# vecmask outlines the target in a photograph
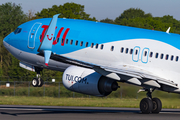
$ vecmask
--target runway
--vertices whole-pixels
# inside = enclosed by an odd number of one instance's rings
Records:
[[[168,119],[179,120],[180,118],[180,109],[164,109],[158,114],[141,114],[139,108],[119,108],[99,107],[72,107],[52,106],[34,106],[8,105],[0,105],[0,119],[3,120],[37,120],[35,119],[41,120],[39,119],[48,120],[85,120],[83,119],[90,120],[101,120],[99,119],[106,120],[117,120],[115,119],[122,120],[157,120],[155,119],[162,120],[170,120]]]

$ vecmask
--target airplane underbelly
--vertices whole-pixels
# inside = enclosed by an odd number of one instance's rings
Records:
[[[45,68],[55,70],[63,72],[64,70],[70,66],[70,65],[65,63],[53,60],[51,60],[50,59],[49,64],[48,68],[46,68],[48,67],[44,65],[44,57],[36,54],[25,52],[18,49],[12,46],[5,42],[4,43],[3,41],[4,45],[9,52],[18,59],[23,62],[31,65],[43,68]]]

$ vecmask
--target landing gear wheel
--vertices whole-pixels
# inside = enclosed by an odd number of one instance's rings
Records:
[[[158,114],[161,110],[162,108],[162,104],[160,100],[161,99],[155,98],[152,99],[153,106],[152,113]]]
[[[39,82],[37,78],[33,78],[32,82],[32,86],[35,87],[37,87],[39,84]]]
[[[43,87],[41,86],[45,83],[44,82],[42,78],[38,78],[39,83],[38,86],[39,87]]]
[[[141,110],[143,114],[147,114],[151,113],[151,112],[153,109],[153,105],[152,101],[148,98],[145,98],[141,100],[140,105],[140,110]]]
[[[33,87],[42,87],[42,86],[44,83],[45,82],[41,79],[40,74],[40,73],[43,69],[39,67],[35,67],[35,72],[37,73],[37,77],[32,80],[32,83]]]

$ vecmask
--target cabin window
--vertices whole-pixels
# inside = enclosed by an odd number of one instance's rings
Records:
[[[91,43],[91,48],[93,48],[94,44],[95,43]]]
[[[96,49],[98,49],[98,44],[96,44]]]
[[[71,46],[73,44],[73,40],[71,40],[70,42]]]
[[[121,51],[122,54],[124,50],[124,49],[122,46]]]
[[[87,41],[85,46],[88,47],[88,43]]]
[[[179,59],[178,55],[176,58],[176,61],[180,60]]]
[[[160,58],[163,59],[164,55],[165,54],[161,54]]]
[[[147,51],[145,51],[144,54],[145,58],[147,55]]]
[[[114,46],[111,46],[111,51],[115,50],[114,49]]]
[[[57,40],[57,44],[59,41],[59,37]]]
[[[77,47],[78,43],[78,40],[76,40],[75,44]]]
[[[104,45],[102,43],[101,48],[102,50],[104,46]]]
[[[174,57],[172,54],[171,59],[172,62],[174,58]]]
[[[138,54],[138,50],[136,50],[135,53],[136,56]]]
[[[81,41],[80,46],[83,46],[83,41]]]
[[[150,52],[150,57],[154,56],[153,55],[153,52]]]
[[[128,53],[129,49],[127,47],[126,50],[126,55]]]
[[[167,61],[169,57],[168,53],[165,58]]]
[[[133,53],[133,49],[131,49],[130,52],[131,55]]]
[[[157,52],[155,58],[158,58],[158,54],[159,55]]]
[[[66,39],[66,44],[68,44],[68,39]]]
[[[62,44],[64,40],[64,39],[62,37],[61,42]],[[59,41],[58,39],[57,43]]]

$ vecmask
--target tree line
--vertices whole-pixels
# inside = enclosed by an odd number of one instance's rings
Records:
[[[84,10],[84,5],[73,3],[66,3],[62,5],[54,5],[50,8],[43,8],[41,11],[34,14],[33,11],[29,11],[29,13],[25,14],[22,10],[22,9],[21,5],[13,3],[7,2],[7,3],[0,5],[0,76],[14,76],[18,77],[23,76],[34,76],[37,74],[34,72],[28,71],[24,69],[19,67],[19,60],[14,57],[4,48],[3,43],[3,38],[16,29],[19,25],[23,23],[34,19],[45,18],[52,18],[53,15],[61,13],[59,17],[62,18],[80,19],[93,21],[97,21],[98,20],[94,17],[90,17],[90,14],[87,14]],[[171,33],[175,33],[180,34],[180,21],[173,18],[173,16],[167,15],[166,15],[162,17],[153,17],[151,13],[146,13],[142,10],[138,8],[131,8],[126,10],[113,20],[108,18],[100,20],[100,22],[108,23],[113,24],[129,26],[147,29],[151,29],[161,31],[166,31],[168,27],[171,27]],[[48,70],[44,69],[41,74],[45,77],[52,77],[56,76],[57,77],[61,77],[63,73],[56,71]]]

